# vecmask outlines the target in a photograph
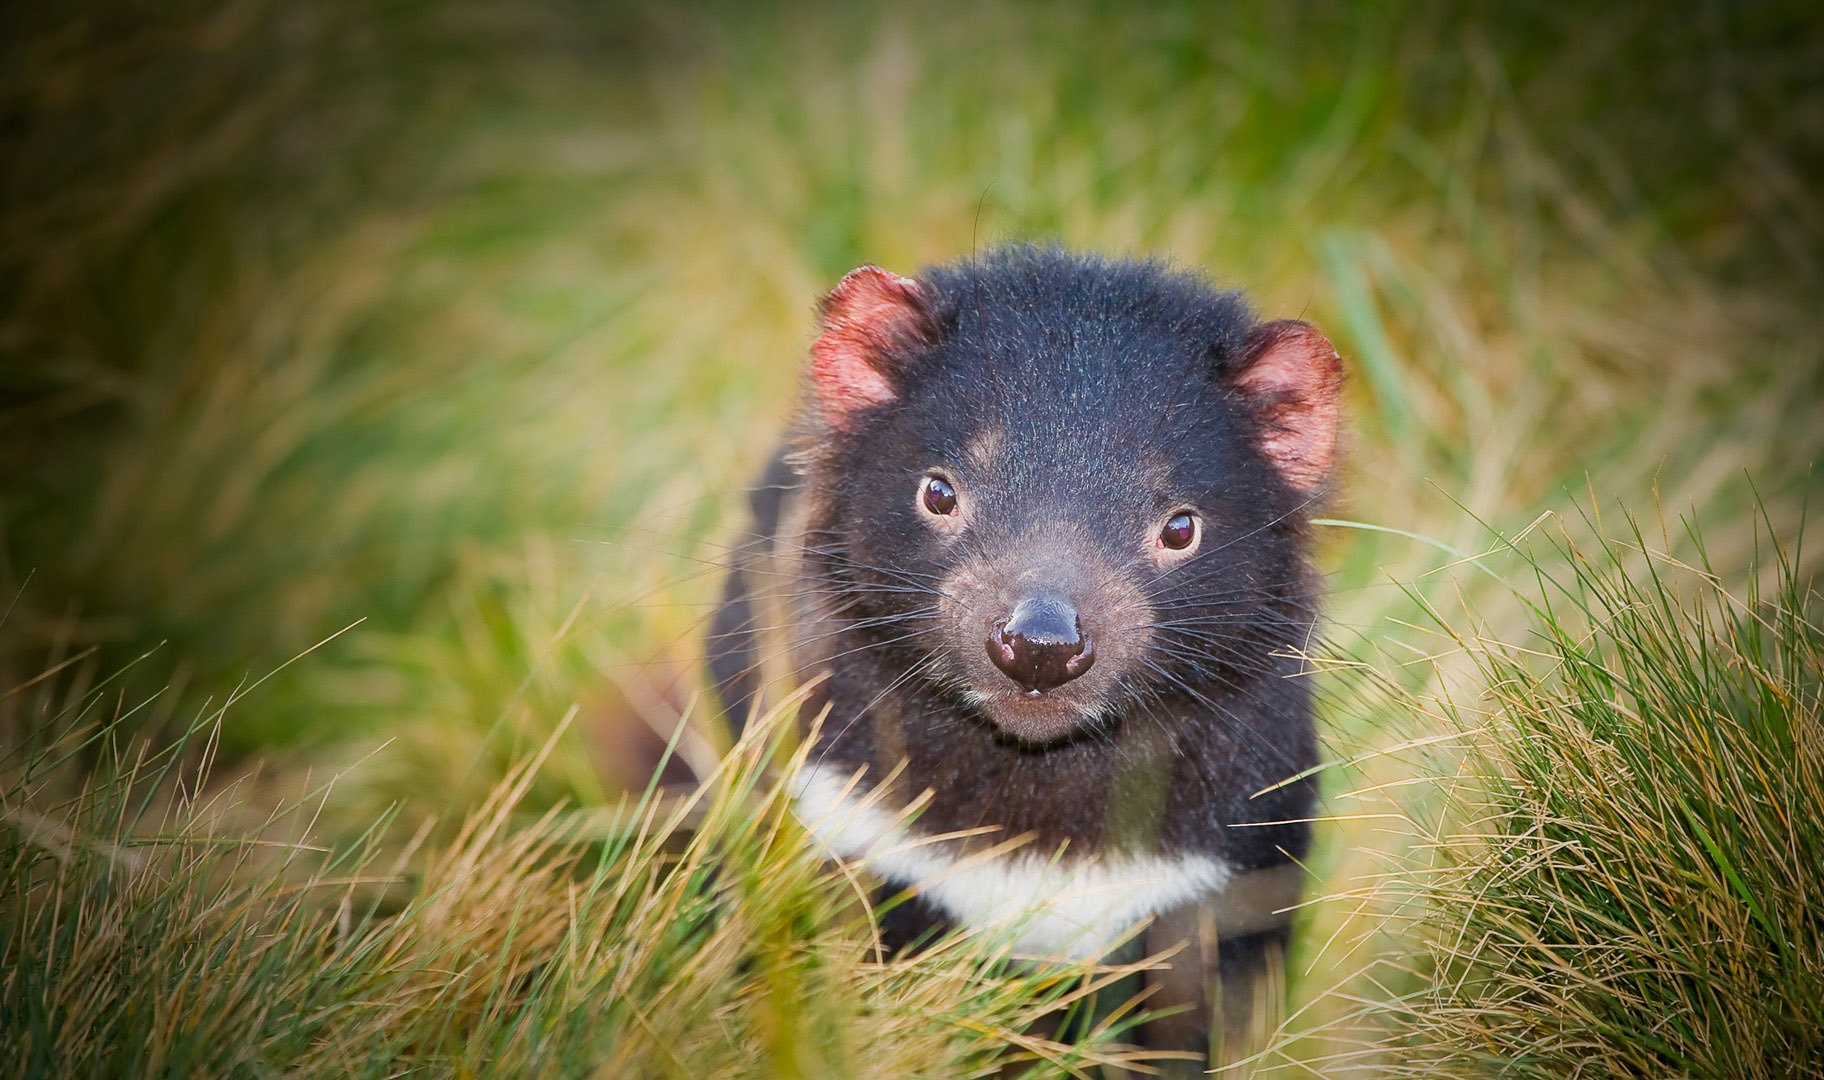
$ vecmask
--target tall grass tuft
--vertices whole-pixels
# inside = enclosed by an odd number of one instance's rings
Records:
[[[515,813],[551,745],[518,765],[447,845],[382,852],[379,829],[335,852],[310,843],[314,803],[295,804],[252,829],[236,816],[234,788],[207,789],[181,753],[128,757],[112,724],[27,757],[10,756],[0,794],[0,1073],[10,1077],[472,1075],[647,1077],[971,1076],[1074,1073],[1135,1058],[1117,1040],[1135,1010],[1084,1011],[1089,996],[1135,969],[1033,968],[1010,964],[1003,946],[957,937],[912,960],[882,964],[858,883],[822,862],[790,815],[774,760],[784,758],[777,715],[741,744],[711,780],[692,794],[661,797],[656,786],[615,814]],[[1026,1033],[1045,1014],[1071,1014],[1069,1043]],[[98,751],[103,768],[73,779],[68,761]]]
[[[1744,589],[1711,567],[1696,529],[1686,531],[1695,560],[1674,561],[1630,519],[1621,541],[1574,540],[1568,528],[1536,551],[1515,548],[1530,576],[1531,631],[1510,643],[1485,637],[1463,616],[1438,619],[1474,664],[1478,700],[1442,709],[1462,754],[1448,778],[1449,802],[1412,815],[1434,862],[1388,880],[1418,918],[1419,988],[1394,1004],[1401,1041],[1388,1059],[1389,1075],[1552,1077],[1779,1077],[1824,1075],[1824,634],[1820,597],[1795,568],[1796,552],[1765,538]]]

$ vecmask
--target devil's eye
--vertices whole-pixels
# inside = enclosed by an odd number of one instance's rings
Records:
[[[927,512],[939,516],[948,516],[954,514],[957,508],[957,496],[953,485],[942,476],[928,475],[921,480],[920,503]]]
[[[1163,547],[1174,550],[1182,550],[1190,547],[1197,538],[1197,519],[1192,513],[1181,512],[1168,519],[1160,531],[1159,542]]]

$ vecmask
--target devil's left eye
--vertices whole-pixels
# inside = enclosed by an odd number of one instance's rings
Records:
[[[929,474],[921,482],[920,501],[925,511],[938,516],[948,516],[956,512],[957,504],[957,496],[954,486],[944,477]]]
[[[1189,548],[1197,538],[1197,520],[1194,514],[1182,512],[1169,518],[1159,532],[1159,542],[1163,547],[1173,550],[1183,550]]]

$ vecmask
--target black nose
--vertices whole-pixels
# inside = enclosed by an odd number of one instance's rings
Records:
[[[1031,695],[1059,686],[1087,672],[1094,662],[1093,642],[1081,632],[1077,612],[1069,603],[1055,598],[1040,597],[1021,600],[1010,617],[994,621],[985,648],[992,662]]]

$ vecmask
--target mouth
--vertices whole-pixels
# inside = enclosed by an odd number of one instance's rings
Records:
[[[1036,745],[1055,742],[1094,725],[1105,711],[1099,699],[1081,693],[1076,687],[1045,690],[1025,688],[1004,680],[1001,685],[988,690],[974,689],[968,695],[971,701],[996,728],[1019,742]]]

